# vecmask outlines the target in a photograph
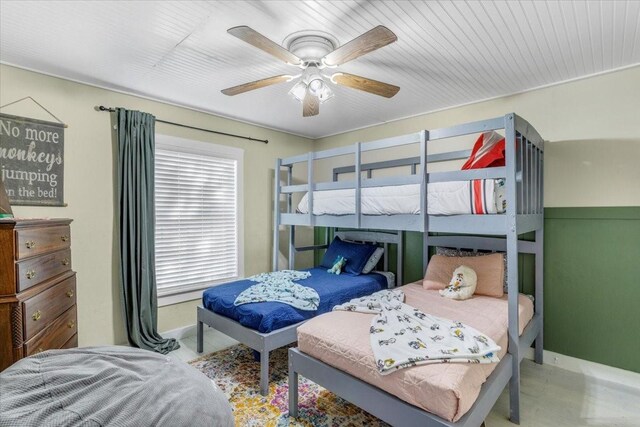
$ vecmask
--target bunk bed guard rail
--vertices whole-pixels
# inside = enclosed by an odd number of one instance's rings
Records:
[[[432,130],[424,130],[419,132],[321,151],[313,152],[276,160],[274,226],[287,225],[316,226],[429,232],[461,232],[504,235],[508,228],[517,227],[522,233],[537,229],[541,225],[543,205],[543,140],[535,129],[525,120],[511,112],[505,116]],[[507,196],[507,205],[516,206],[515,214],[499,215],[462,215],[444,216],[428,215],[426,186],[430,183],[496,178],[506,178]],[[489,168],[442,172],[429,172],[428,164],[452,160],[467,159],[471,150],[460,150],[428,155],[428,142],[438,140],[494,130],[504,130],[506,141],[506,166]],[[363,188],[400,185],[420,184],[420,215],[363,215],[361,211],[361,193]],[[420,155],[410,175],[371,178],[371,168],[362,164],[361,157],[364,152],[403,146],[412,144],[419,144]],[[355,189],[355,211],[353,215],[313,215],[313,191]],[[328,182],[314,182],[314,161],[344,155],[354,155],[354,179]],[[308,192],[308,214],[296,213],[292,205],[292,193]],[[307,184],[292,185],[293,165],[307,163]],[[286,167],[287,176],[286,185],[280,183],[280,171]],[[286,195],[286,211],[282,211],[280,200],[281,195]],[[363,170],[368,172],[366,179],[361,178]],[[394,162],[389,160],[387,167],[395,167]],[[418,166],[421,173],[415,173]]]

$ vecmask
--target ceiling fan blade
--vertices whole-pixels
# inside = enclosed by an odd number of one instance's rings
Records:
[[[298,57],[281,46],[254,30],[247,26],[237,26],[227,30],[228,33],[266,52],[287,63],[295,65],[300,65],[304,62]]]
[[[307,91],[303,103],[303,117],[315,116],[319,114],[319,105],[320,103],[318,98]]]
[[[289,75],[280,75],[259,80],[224,89],[221,92],[226,95],[232,96],[253,90],[276,84],[289,81],[293,78]]]
[[[331,78],[332,82],[336,83],[336,84],[360,90],[388,98],[390,98],[397,94],[400,89],[400,87],[382,82],[347,73],[335,73]]]
[[[397,37],[392,31],[385,27],[380,25],[341,46],[328,54],[321,61],[328,66],[338,66],[396,41]]]

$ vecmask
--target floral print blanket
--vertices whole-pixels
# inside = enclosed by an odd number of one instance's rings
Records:
[[[353,299],[347,303],[337,306],[332,310],[338,310],[377,314],[372,320],[370,330],[370,341],[379,374],[385,375],[399,369],[425,364],[446,363],[495,363],[500,361],[496,354],[501,349],[491,338],[462,323],[432,316],[404,303],[404,293],[400,290],[383,290],[366,297]]]
[[[248,288],[239,294],[233,304],[236,306],[243,304],[259,302],[279,302],[287,304],[301,310],[313,311],[318,309],[320,298],[316,290],[293,282],[311,277],[311,272],[290,270],[283,270],[274,272],[264,273],[249,277],[248,280],[254,281],[259,283]]]

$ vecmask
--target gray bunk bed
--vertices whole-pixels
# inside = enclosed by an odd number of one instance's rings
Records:
[[[293,227],[297,225],[417,231],[423,232],[424,269],[427,265],[430,246],[441,246],[464,249],[506,252],[508,275],[508,351],[484,384],[472,408],[456,422],[450,422],[423,410],[294,348],[289,349],[289,415],[296,418],[298,411],[298,375],[304,376],[394,426],[478,426],[483,422],[506,385],[509,384],[511,422],[519,423],[520,365],[526,349],[535,343],[534,361],[541,365],[543,358],[543,139],[527,121],[512,113],[501,117],[369,142],[277,160],[276,173],[283,167],[288,168],[289,178],[294,164],[306,162],[308,170],[308,184],[280,186],[276,179],[276,201],[283,193],[308,192],[308,212],[304,214],[292,212],[290,201],[284,214],[276,210],[276,230],[281,224]],[[429,183],[494,178],[504,178],[506,186],[506,210],[505,214],[436,216],[428,214],[426,190]],[[431,163],[468,158],[471,150],[454,151],[428,155],[429,143],[436,140],[486,132],[503,129],[506,140],[505,152],[506,166],[481,169],[447,172],[429,172]],[[363,215],[361,211],[361,193],[363,188],[405,184],[420,184],[420,213],[415,215]],[[533,254],[535,261],[535,302],[534,315],[522,334],[518,333],[518,253]],[[313,215],[313,191],[355,188],[355,212],[351,215]],[[420,144],[420,157],[416,158],[362,165],[361,154],[366,151],[404,146],[408,144]],[[334,169],[333,182],[314,182],[313,161],[347,154],[355,155],[355,163],[353,167]],[[372,178],[371,170],[412,164],[412,175],[378,178]],[[338,173],[355,171],[355,179],[348,181],[337,181]],[[535,232],[535,241],[520,240],[519,235]],[[368,178],[361,179],[365,171]]]

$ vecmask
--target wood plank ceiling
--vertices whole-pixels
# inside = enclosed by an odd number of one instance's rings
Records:
[[[640,1],[212,1],[208,2],[134,1],[0,1],[0,62],[182,105],[313,138],[334,134],[443,108],[463,104],[640,63]],[[323,104],[319,116],[302,118],[302,105],[287,93],[294,83],[280,84],[229,98],[219,92],[223,88],[275,75],[296,73],[295,69],[225,33],[232,26],[248,25],[280,44],[292,32],[314,29],[332,33],[341,45],[381,23],[397,34],[399,41],[341,66],[338,70],[401,86],[400,93],[390,100],[348,88],[332,86],[337,96]]]

